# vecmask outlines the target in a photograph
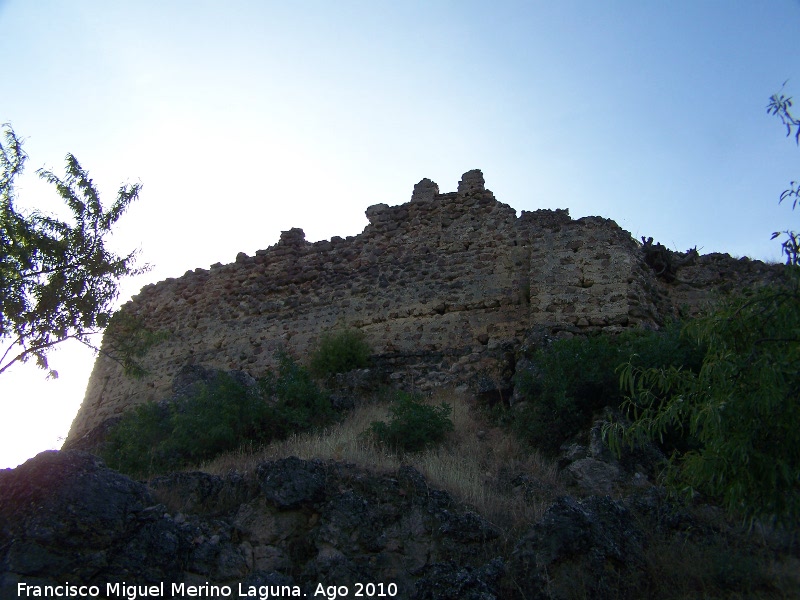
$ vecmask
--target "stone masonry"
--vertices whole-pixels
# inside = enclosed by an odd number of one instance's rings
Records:
[[[170,397],[172,379],[184,365],[195,364],[227,370],[238,369],[258,378],[275,365],[275,352],[282,348],[302,361],[324,331],[355,327],[365,334],[375,354],[375,363],[388,370],[395,385],[426,391],[439,384],[467,385],[479,378],[507,379],[513,371],[515,354],[536,330],[557,336],[600,330],[617,331],[633,326],[658,327],[680,311],[695,313],[711,300],[718,288],[753,285],[772,277],[781,267],[719,255],[702,256],[679,272],[677,281],[664,282],[643,260],[640,244],[611,220],[594,216],[573,220],[566,210],[524,212],[518,217],[513,208],[496,200],[478,169],[464,174],[456,192],[441,194],[436,184],[427,178],[416,184],[410,202],[396,206],[377,204],[365,210],[370,224],[357,236],[308,243],[301,228],[283,232],[277,244],[250,256],[240,252],[234,263],[195,270],[142,289],[122,310],[139,319],[149,330],[166,332],[167,338],[153,347],[142,361],[149,374],[141,379],[125,377],[119,364],[102,355],[98,356],[81,409],[71,427],[68,443],[138,403]]]

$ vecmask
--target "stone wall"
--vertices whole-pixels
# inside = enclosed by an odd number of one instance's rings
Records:
[[[283,232],[277,244],[250,256],[240,252],[234,263],[195,270],[145,288],[122,308],[153,330],[169,332],[167,339],[153,347],[142,361],[150,373],[142,380],[125,377],[117,363],[101,355],[96,362],[82,407],[73,424],[68,443],[137,403],[169,397],[173,378],[185,364],[244,370],[257,378],[274,365],[274,351],[284,349],[302,360],[325,331],[352,326],[364,332],[374,351],[376,363],[388,369],[396,385],[425,390],[440,384],[468,384],[478,378],[507,379],[513,369],[514,354],[532,330],[544,328],[556,336],[602,329],[612,331],[633,326],[657,327],[682,307],[694,313],[713,297],[714,286],[756,283],[775,270],[757,262],[742,263],[727,256],[700,257],[678,280],[666,284],[645,264],[638,242],[611,220],[595,217],[572,220],[566,210],[523,212],[518,218],[513,208],[496,200],[478,170],[465,173],[455,193],[440,194],[437,185],[426,178],[416,185],[410,202],[398,206],[376,205],[366,209],[369,225],[357,236],[308,243],[301,228]]]

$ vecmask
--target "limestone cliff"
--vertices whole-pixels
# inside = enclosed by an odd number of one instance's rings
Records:
[[[425,178],[415,186],[410,202],[397,206],[379,204],[366,209],[369,225],[358,236],[308,243],[301,228],[283,232],[278,243],[249,257],[241,252],[234,263],[198,269],[145,288],[122,308],[149,328],[169,334],[142,359],[149,373],[143,380],[125,377],[119,364],[101,355],[96,362],[81,410],[73,423],[68,444],[136,404],[168,397],[173,377],[187,364],[246,371],[257,378],[273,365],[275,350],[282,348],[302,358],[325,330],[352,326],[364,332],[375,353],[375,362],[388,370],[395,384],[425,390],[440,384],[467,384],[479,377],[502,381],[513,373],[515,353],[535,329],[565,335],[601,329],[615,331],[634,326],[656,327],[680,310],[695,312],[721,288],[751,285],[772,277],[776,269],[755,261],[737,261],[726,255],[678,259],[667,280],[647,261],[641,245],[613,221],[595,216],[572,220],[566,210],[522,212],[500,202],[485,187],[481,171],[466,172],[455,193],[439,193],[437,184]]]

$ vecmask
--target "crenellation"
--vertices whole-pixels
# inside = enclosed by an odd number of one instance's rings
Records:
[[[711,255],[681,269],[677,282],[665,283],[645,264],[639,244],[612,220],[596,217],[573,220],[567,210],[522,211],[518,218],[513,207],[496,201],[478,170],[463,175],[456,192],[442,194],[434,182],[425,178],[415,185],[411,201],[398,207],[380,203],[366,208],[368,224],[360,235],[309,243],[299,227],[282,232],[277,243],[250,256],[240,252],[232,263],[187,271],[183,276],[146,286],[121,309],[140,319],[147,328],[169,334],[142,359],[150,373],[141,381],[124,377],[118,364],[101,354],[96,362],[83,404],[68,438],[73,440],[138,403],[169,398],[172,379],[185,364],[245,371],[256,378],[275,366],[275,352],[281,348],[300,358],[305,357],[323,333],[334,328],[358,327],[374,349],[374,361],[396,385],[426,390],[440,384],[467,385],[479,377],[507,379],[514,348],[520,348],[534,328],[545,328],[556,336],[637,326],[658,327],[684,304],[694,311],[709,301],[715,288],[763,280],[766,266],[753,260],[748,264]]]

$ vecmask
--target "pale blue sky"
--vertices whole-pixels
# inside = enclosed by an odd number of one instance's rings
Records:
[[[121,251],[136,247],[154,270],[123,286],[123,301],[145,284],[273,245],[282,230],[302,226],[310,241],[359,233],[367,223],[363,212],[369,204],[407,202],[416,181],[429,176],[445,191],[455,191],[461,173],[479,167],[497,198],[519,210],[568,207],[573,216],[597,215],[612,218],[635,236],[649,235],[671,247],[778,260],[780,251],[770,232],[797,222],[789,207],[777,206],[778,194],[800,174],[800,151],[765,109],[769,97],[787,79],[786,93],[800,95],[800,53],[796,44],[800,7],[798,0],[482,2],[384,2],[88,1],[0,0],[0,54],[3,64],[0,122],[11,121],[31,157],[19,190],[22,204],[57,210],[54,194],[32,175],[41,165],[61,170],[65,153],[75,153],[110,202],[120,182],[142,180],[142,198],[120,222],[115,241]],[[57,447],[81,401],[93,358],[81,349],[70,347],[51,358],[62,379],[48,383],[34,367],[19,368],[0,379],[0,467],[12,466],[43,449]]]

